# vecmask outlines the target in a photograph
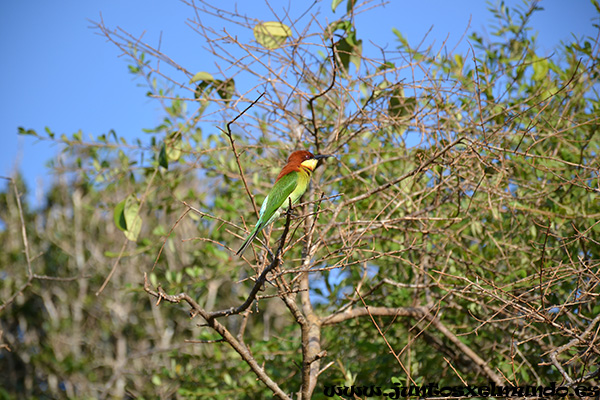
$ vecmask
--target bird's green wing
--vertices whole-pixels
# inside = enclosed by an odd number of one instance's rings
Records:
[[[264,200],[260,211],[259,220],[236,254],[241,255],[250,245],[261,230],[272,222],[276,218],[280,215],[280,211],[289,207],[289,202],[288,197],[293,193],[297,186],[298,182],[298,173],[294,171],[286,175],[277,181],[269,194]]]
[[[261,209],[260,220],[262,223],[263,227],[271,223],[274,219],[278,217],[279,213],[275,213],[281,208],[283,210],[289,208],[289,202],[288,198],[296,188],[298,183],[298,172],[293,171],[278,180],[267,197]]]

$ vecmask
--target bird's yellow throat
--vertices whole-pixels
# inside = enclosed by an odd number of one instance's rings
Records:
[[[318,160],[316,159],[308,159],[310,160],[303,161],[301,164],[301,165],[310,169],[311,171],[314,170],[318,162]]]

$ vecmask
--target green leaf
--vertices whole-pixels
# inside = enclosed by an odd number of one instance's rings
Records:
[[[354,7],[356,3],[356,0],[347,0],[347,4],[346,9],[347,13],[350,13]],[[332,12],[335,12],[336,9],[343,0],[333,0],[332,3]]]
[[[532,79],[535,81],[540,81],[546,79],[549,69],[549,64],[548,60],[544,59],[539,59],[533,63],[534,75],[533,73]]]
[[[349,21],[343,20],[341,21],[336,21],[329,24],[326,28],[324,34],[324,39],[328,39],[332,36],[335,31],[342,30],[347,34],[349,34],[352,30],[352,23]]]
[[[132,241],[136,241],[139,234],[141,230],[142,220],[138,213],[140,207],[139,203],[137,199],[134,195],[129,195],[126,200],[124,207],[124,215],[127,226],[125,233],[126,238]]]
[[[153,286],[156,287],[158,286],[158,279],[156,273],[152,272],[150,274],[150,281]]]
[[[454,57],[456,67],[455,68],[455,72],[457,75],[461,75],[464,65],[464,61],[463,57],[459,54],[455,54]]]
[[[122,230],[128,240],[136,241],[141,230],[142,220],[139,214],[139,203],[137,199],[134,195],[129,195],[128,197],[116,205],[114,209],[114,221],[118,229]]]
[[[131,229],[133,223],[138,215],[139,209],[139,203],[135,195],[130,195],[125,199],[124,211],[123,209],[125,219],[128,229]]]
[[[392,28],[393,33],[395,34],[400,42],[405,48],[409,48],[409,45],[407,40],[398,29],[394,28]]]
[[[181,150],[182,142],[180,138],[170,141],[168,146],[166,146],[166,155],[168,160],[171,161],[178,161],[181,155]]]
[[[332,12],[335,12],[336,9],[343,0],[333,0],[331,5],[332,9]]]
[[[347,13],[350,14],[354,7],[356,3],[356,0],[347,0]]]
[[[416,108],[416,98],[412,97],[404,98],[404,91],[401,87],[393,91],[391,96],[389,100],[388,112],[390,116],[395,117],[409,117],[413,115]]]
[[[362,58],[362,40],[357,39],[356,35],[356,31],[350,21],[341,20],[343,21],[336,21],[328,25],[324,33],[324,38],[329,39],[337,31],[342,30],[344,33],[342,38],[337,40],[334,46],[335,52],[336,54],[335,61],[339,68],[346,73],[348,72],[350,63],[353,63],[358,71]]]
[[[125,233],[125,237],[133,242],[137,241],[137,239],[139,235],[142,230],[142,220],[139,215],[138,215],[136,219],[134,221],[131,227],[131,229],[126,230]]]
[[[49,127],[46,126],[45,128],[45,132],[47,133],[49,137],[53,139],[54,138],[54,134]]]
[[[124,210],[125,202],[125,198],[124,200],[118,203],[115,207],[113,211],[114,222],[118,229],[122,231],[126,231],[127,227],[124,215]]]
[[[30,129],[26,130],[26,129],[22,127],[18,127],[18,134],[21,135],[27,135],[38,136],[37,132],[34,130]]]
[[[166,169],[168,169],[168,158],[166,150],[166,145],[164,142],[160,150],[158,159],[159,165]]]
[[[337,56],[336,61],[339,59],[338,63],[341,64],[338,66],[342,67],[343,71],[348,72],[350,63],[354,48],[350,42],[352,41],[347,38],[344,38],[337,42],[335,46]]]
[[[350,62],[351,62],[355,65],[357,72],[360,68],[360,64],[362,60],[362,40],[358,40],[355,46],[354,45],[353,51],[350,57]]]
[[[198,99],[202,97],[208,97],[210,93],[214,90],[214,86],[211,82],[203,81],[201,83],[197,85],[194,95],[195,99]]]
[[[192,83],[200,81],[196,88],[194,95],[195,99],[203,98],[201,97],[207,98],[212,91],[216,89],[220,97],[225,100],[231,100],[235,92],[235,81],[231,78],[224,81],[216,79],[210,74],[206,72],[198,72],[189,82]]]
[[[163,236],[167,234],[167,232],[164,226],[165,225],[159,224],[152,230],[152,234],[158,236]]]
[[[213,76],[209,73],[207,72],[201,71],[197,73],[190,79],[189,83],[192,83],[200,81],[211,81],[215,80]]]
[[[381,71],[389,69],[395,69],[396,67],[394,63],[387,61],[383,63],[377,68],[377,71]]]
[[[196,278],[197,276],[198,269],[196,268],[195,268],[188,267],[184,269],[184,270],[188,276],[189,276],[192,278]]]
[[[268,49],[273,49],[282,45],[287,39],[287,38],[292,36],[292,32],[289,26],[276,21],[268,21],[256,25],[253,30],[254,36],[258,43]]]
[[[219,86],[216,87],[217,91],[217,92],[222,99],[227,100],[231,100],[235,92],[235,81],[231,78],[223,82],[224,81],[218,81],[220,82]]]

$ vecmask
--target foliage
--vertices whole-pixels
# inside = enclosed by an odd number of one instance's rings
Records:
[[[100,23],[95,27],[133,60],[129,70],[147,83],[149,96],[164,105],[164,122],[146,132],[147,139],[130,143],[113,131],[87,139],[21,128],[20,133],[65,143],[65,151],[53,163],[58,178],[39,211],[17,203],[25,194],[23,182],[16,176],[0,195],[2,278],[0,282],[0,369],[10,372],[0,378],[7,397],[22,394],[29,398],[256,398],[279,397],[324,398],[324,386],[423,384],[455,385],[494,382],[499,385],[597,384],[600,267],[598,41],[594,38],[575,38],[544,58],[528,26],[532,15],[542,10],[534,0],[512,9],[503,3],[491,9],[495,23],[489,38],[474,31],[464,51],[414,47],[395,29],[396,48],[372,56],[353,19],[358,12],[377,12],[348,0],[344,15],[338,0],[331,5],[339,20],[324,25],[317,14],[300,20],[286,13],[276,21],[257,21],[203,2],[192,6],[190,22],[220,62],[219,72],[190,71],[153,48]],[[256,212],[288,154],[297,148],[336,156],[317,169],[302,205],[295,207],[293,216],[283,217],[265,237],[269,252],[257,240],[241,259],[233,254],[256,219]],[[203,24],[198,15],[216,16],[247,33],[234,36]],[[241,89],[246,80],[260,81],[259,91]],[[250,297],[249,307],[232,312]]]

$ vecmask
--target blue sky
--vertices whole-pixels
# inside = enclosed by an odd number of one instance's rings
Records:
[[[191,8],[178,0],[29,1],[4,1],[0,6],[0,39],[2,90],[0,94],[0,176],[11,176],[16,167],[23,172],[31,192],[29,200],[40,200],[40,189],[52,179],[51,171],[44,166],[61,149],[57,144],[17,135],[17,126],[43,131],[46,125],[59,135],[65,133],[69,135],[81,129],[85,134],[99,135],[113,129],[128,139],[145,136],[141,129],[156,126],[164,116],[158,104],[144,96],[146,90],[139,86],[127,69],[127,60],[119,57],[119,50],[92,28],[90,20],[98,21],[101,16],[108,27],[120,27],[136,36],[144,33],[144,41],[155,46],[162,31],[162,51],[191,71],[214,71],[200,37],[184,21],[193,16]],[[361,16],[357,20],[358,36],[366,41],[371,40],[381,46],[397,46],[391,28],[399,29],[411,44],[417,44],[431,28],[428,39],[440,43],[448,37],[448,46],[451,50],[463,34],[471,18],[471,30],[481,31],[493,19],[484,0],[421,0],[393,0],[384,7]],[[571,34],[595,36],[597,32],[592,26],[592,17],[598,22],[598,15],[589,0],[544,0],[539,4],[545,9],[534,16],[531,24],[539,33],[538,42],[542,49],[541,55],[550,55],[561,40],[570,40]],[[210,2],[226,8],[238,2],[241,11],[257,19],[273,20],[262,0],[221,0]],[[280,10],[292,3],[298,14],[311,2],[270,0],[271,7]],[[320,9],[329,22],[341,14],[331,15],[330,0],[317,2],[313,12]],[[518,4],[522,1],[505,0],[506,4]],[[339,9],[346,9],[344,1]]]

